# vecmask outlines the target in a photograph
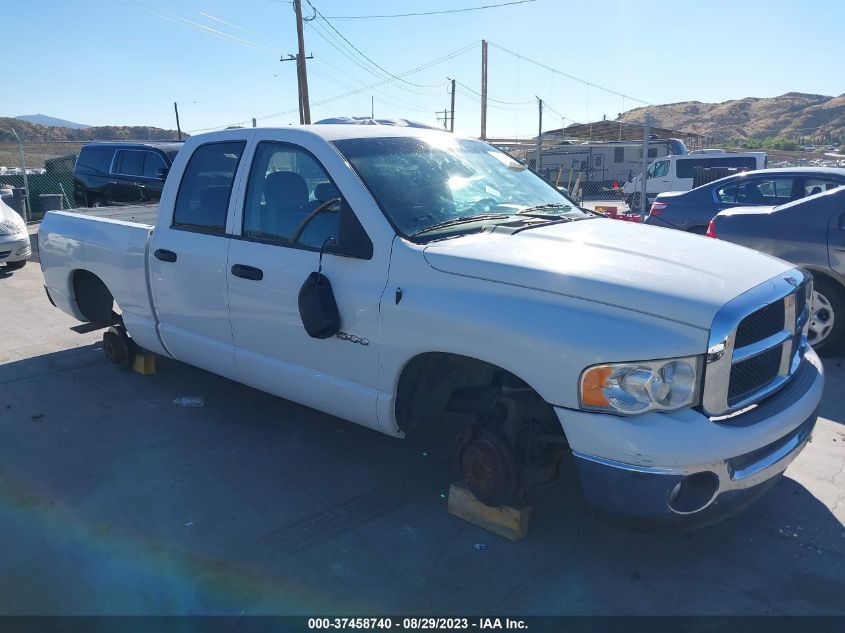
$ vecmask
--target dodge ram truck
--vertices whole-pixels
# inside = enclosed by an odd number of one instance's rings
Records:
[[[800,268],[739,246],[666,229],[607,220],[583,209],[510,156],[481,141],[432,130],[382,126],[318,125],[275,129],[234,129],[191,137],[173,163],[158,206],[48,212],[40,228],[41,264],[49,300],[77,320],[104,326],[104,352],[123,366],[140,347],[399,438],[437,428],[469,488],[486,505],[500,506],[557,477],[562,459],[574,459],[582,491],[598,515],[612,519],[700,526],[736,513],[772,486],[811,438],[824,383],[822,365],[805,338],[813,279]]]

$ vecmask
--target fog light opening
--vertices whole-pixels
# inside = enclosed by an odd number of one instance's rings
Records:
[[[689,514],[697,512],[708,506],[718,492],[719,484],[718,476],[711,472],[702,472],[687,476],[675,485],[670,492],[668,500],[669,506],[673,511],[679,514]]]

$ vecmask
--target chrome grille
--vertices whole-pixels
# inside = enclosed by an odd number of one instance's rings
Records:
[[[764,387],[777,377],[780,368],[782,353],[781,346],[770,349],[758,355],[732,365],[728,393],[728,405],[733,406],[757,391]]]
[[[755,287],[729,303],[717,313],[711,331],[706,362],[702,407],[707,414],[714,418],[726,415],[755,403],[773,393],[787,383],[800,366],[806,346],[804,331],[808,318],[807,294],[812,291],[809,274],[799,269],[793,269],[778,278]]]
[[[737,329],[735,347],[744,347],[750,344],[755,343],[775,334],[784,329],[785,311],[784,301],[777,301],[756,311],[743,319]]]

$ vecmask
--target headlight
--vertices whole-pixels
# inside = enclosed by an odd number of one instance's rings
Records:
[[[581,408],[630,415],[654,410],[667,411],[694,405],[698,403],[702,357],[696,356],[664,360],[606,364],[593,366],[586,369],[581,376],[579,394]]]

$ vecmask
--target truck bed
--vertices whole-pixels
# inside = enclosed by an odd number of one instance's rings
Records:
[[[83,207],[65,210],[68,212],[93,217],[141,224],[153,228],[155,225],[159,207],[159,204],[148,204],[146,205],[135,205],[113,206],[94,208]]]

